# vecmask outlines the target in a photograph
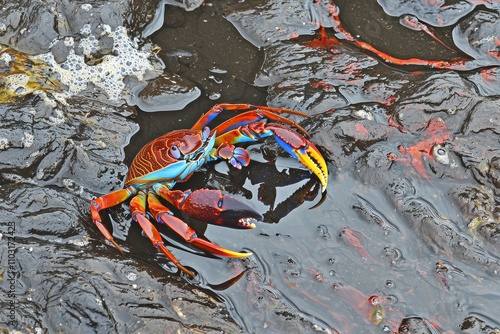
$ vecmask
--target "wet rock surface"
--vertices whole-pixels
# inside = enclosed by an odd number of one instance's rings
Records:
[[[500,329],[500,289],[499,204],[500,167],[498,59],[498,6],[487,1],[434,2],[422,1],[337,2],[319,1],[281,1],[230,2],[172,1],[152,2],[114,1],[104,4],[56,1],[42,3],[26,1],[4,6],[0,12],[0,43],[15,50],[0,49],[1,88],[0,109],[0,291],[8,298],[0,299],[0,328],[25,332],[130,332],[367,333],[379,331],[398,333],[497,333]],[[248,148],[256,162],[239,172],[221,163],[205,167],[185,186],[219,188],[249,202],[264,215],[264,222],[252,231],[231,230],[192,222],[200,234],[221,245],[255,253],[246,260],[219,259],[187,248],[168,229],[159,227],[176,257],[199,275],[193,280],[178,274],[170,262],[157,252],[132,221],[126,204],[108,211],[105,222],[128,255],[122,257],[101,235],[90,219],[88,204],[93,197],[121,188],[129,162],[144,143],[170,130],[189,126],[215,102],[263,103],[265,97],[269,105],[300,110],[312,116],[301,122],[323,153],[330,167],[330,184],[322,200],[317,182],[271,140]],[[113,30],[125,26],[131,52],[144,52],[152,67],[144,76],[132,74],[119,77],[124,83],[115,100],[92,82],[73,95],[57,95],[71,91],[57,81],[39,81],[47,73],[58,76],[48,64],[30,63],[35,55],[49,53],[62,65],[73,51],[92,69],[120,54],[114,52]],[[424,66],[390,66],[375,54],[354,44],[333,19],[337,14],[355,37],[380,48],[392,45],[402,58],[416,57],[411,49],[428,50],[433,59],[463,54],[474,61],[474,68],[437,70]],[[402,14],[413,14],[457,51],[452,53],[425,32],[405,28],[398,21]],[[18,92],[9,76],[13,68],[29,74],[30,90]],[[406,33],[382,38],[366,27],[387,28],[393,24]],[[350,19],[349,13],[363,10],[373,14]],[[84,49],[95,35],[95,49]],[[319,25],[326,27],[325,35],[316,34]],[[185,109],[144,114],[141,108],[148,111]],[[26,61],[14,68],[16,59]]]

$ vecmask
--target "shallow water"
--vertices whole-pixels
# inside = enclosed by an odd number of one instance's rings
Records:
[[[498,239],[499,153],[498,29],[496,2],[382,1],[338,1],[339,11],[328,1],[268,1],[211,2],[185,1],[190,10],[166,5],[164,27],[152,24],[156,5],[128,2],[125,10],[118,2],[90,7],[58,1],[47,7],[29,2],[5,8],[0,14],[7,27],[0,42],[31,55],[50,51],[63,59],[72,47],[48,47],[53,36],[74,36],[78,46],[82,26],[88,21],[97,34],[121,24],[130,28],[129,35],[140,37],[143,30],[162,51],[149,58],[156,70],[145,75],[152,83],[139,95],[144,83],[129,77],[118,102],[92,86],[75,96],[57,98],[52,82],[35,85],[49,94],[14,94],[0,108],[0,176],[1,290],[8,297],[1,301],[0,327],[23,332],[211,332],[280,333],[284,332],[397,333],[497,333],[500,329],[499,284],[500,248]],[[265,104],[296,109],[313,116],[301,122],[324,154],[330,170],[330,179],[323,203],[317,181],[271,140],[249,147],[255,163],[239,172],[222,163],[206,167],[181,188],[220,188],[248,202],[266,217],[254,230],[234,230],[192,222],[198,231],[214,242],[231,249],[252,251],[254,255],[242,261],[212,257],[185,246],[167,229],[161,229],[176,257],[199,275],[193,281],[179,274],[163,255],[158,254],[131,219],[126,204],[109,210],[108,225],[127,255],[122,257],[100,234],[90,219],[88,207],[91,198],[121,187],[129,163],[144,144],[169,130],[188,127],[204,112],[218,102]],[[22,39],[19,15],[37,10],[59,21],[54,32],[52,21],[39,19],[31,24],[46,22],[46,33],[36,31]],[[401,14],[413,15],[452,50],[445,47],[426,32],[413,30],[400,24]],[[361,46],[359,40],[398,59],[419,58],[407,66]],[[164,104],[167,111],[188,103],[181,111],[151,112]],[[423,66],[421,60],[446,62],[449,66],[439,70],[432,61]],[[327,27],[323,41],[314,20]],[[99,37],[102,48],[106,45],[105,33]],[[46,101],[56,96],[56,108]],[[341,28],[333,18],[340,13]],[[151,111],[137,110],[134,103]],[[31,80],[41,82],[36,72]]]

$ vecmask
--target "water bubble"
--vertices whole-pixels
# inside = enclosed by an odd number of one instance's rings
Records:
[[[288,275],[295,277],[299,277],[301,275],[301,271],[298,269],[294,269],[290,270],[287,270]]]
[[[390,259],[391,263],[391,264],[395,265],[403,258],[402,253],[398,248],[386,247],[384,249],[384,253],[386,257],[386,258]]]
[[[209,79],[213,81],[217,84],[220,84],[224,81],[220,79],[219,79],[212,75],[208,76]]]
[[[387,280],[385,283],[386,287],[391,288],[389,289],[393,289],[397,286],[396,285],[393,281],[390,280]]]
[[[328,228],[324,225],[319,225],[317,228],[317,230],[320,236],[325,239],[330,239],[330,235],[328,231]]]
[[[433,147],[433,154],[435,158],[435,161],[445,165],[449,164],[449,159],[447,151],[442,145],[441,145],[438,144]]]
[[[385,296],[385,298],[386,301],[392,303],[390,304],[394,304],[398,303],[399,299],[394,295],[389,295]]]
[[[220,98],[221,96],[221,94],[217,92],[213,92],[208,96],[210,100],[216,100]]]

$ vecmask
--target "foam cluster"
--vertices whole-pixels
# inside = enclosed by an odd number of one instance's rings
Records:
[[[153,54],[151,50],[140,50],[134,40],[130,39],[124,27],[118,27],[114,31],[108,26],[103,28],[102,37],[110,36],[113,40],[112,53],[104,56],[91,64],[87,64],[85,60],[100,51],[99,41],[95,36],[90,34],[90,29],[80,31],[87,36],[79,41],[78,47],[82,49],[81,55],[75,52],[73,38],[66,38],[64,42],[66,46],[72,47],[65,61],[61,64],[57,63],[54,56],[51,52],[32,57],[47,64],[52,72],[56,74],[60,82],[66,87],[53,95],[59,100],[65,100],[65,98],[79,94],[91,84],[101,89],[107,96],[109,100],[114,102],[119,101],[125,86],[125,77],[134,76],[142,82],[147,71],[154,71],[155,69],[151,61]]]

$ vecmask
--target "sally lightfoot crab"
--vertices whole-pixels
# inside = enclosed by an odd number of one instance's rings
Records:
[[[90,209],[93,222],[105,237],[109,241],[123,254],[122,250],[102,222],[100,211],[117,205],[131,198],[130,204],[132,219],[138,223],[155,247],[160,251],[182,271],[192,277],[193,273],[182,265],[166,247],[160,234],[149,217],[153,218],[157,223],[165,224],[186,241],[195,247],[215,255],[237,258],[247,257],[252,253],[229,250],[197,236],[195,231],[182,220],[174,216],[166,202],[196,219],[209,223],[244,229],[254,228],[256,222],[262,220],[262,215],[246,204],[217,190],[201,189],[193,191],[182,191],[173,189],[176,183],[185,181],[205,163],[223,159],[238,169],[248,165],[250,161],[249,153],[243,148],[234,145],[253,142],[271,136],[290,154],[317,176],[324,192],[328,181],[328,172],[325,160],[315,145],[291,127],[295,128],[307,136],[307,132],[294,122],[282,116],[282,113],[308,117],[300,112],[286,109],[244,104],[218,104],[201,116],[191,129],[176,130],[163,135],[145,145],[134,158],[125,181],[125,188],[118,190],[95,199],[91,202]],[[206,126],[223,111],[239,112],[240,113],[211,130]]]

